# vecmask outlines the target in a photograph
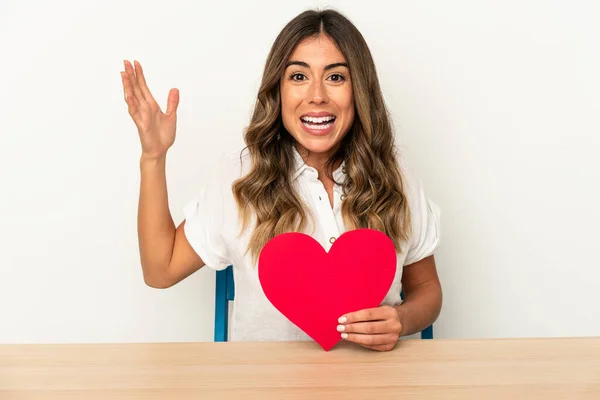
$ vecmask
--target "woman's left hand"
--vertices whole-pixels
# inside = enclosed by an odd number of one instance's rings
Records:
[[[378,351],[389,351],[395,348],[402,331],[402,325],[397,309],[391,306],[384,305],[376,308],[366,309],[351,313],[346,314],[339,318],[339,324],[337,329],[341,334],[343,339],[356,343],[370,349]]]

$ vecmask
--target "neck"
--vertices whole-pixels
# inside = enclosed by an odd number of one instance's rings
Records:
[[[296,143],[296,147],[300,155],[306,164],[311,167],[317,170],[320,178],[326,176],[327,162],[335,152],[335,148],[325,153],[318,153],[310,152],[304,148],[298,143]],[[333,167],[333,171],[340,166],[341,162],[337,160]]]

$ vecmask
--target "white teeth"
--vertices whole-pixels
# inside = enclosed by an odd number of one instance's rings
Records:
[[[309,123],[303,121],[303,124],[307,127],[312,130],[325,130],[331,127],[333,123],[329,123],[322,125],[313,125]]]
[[[321,123],[333,120],[336,118],[332,115],[328,115],[330,116],[320,117],[318,118],[305,116],[301,118],[304,122]]]

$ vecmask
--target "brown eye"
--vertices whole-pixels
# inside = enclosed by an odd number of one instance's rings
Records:
[[[291,80],[296,81],[302,81],[304,77],[304,75],[300,73],[295,73],[290,76],[290,78]]]
[[[344,76],[343,76],[340,74],[332,74],[330,77],[331,80],[335,82],[341,82],[345,80]]]

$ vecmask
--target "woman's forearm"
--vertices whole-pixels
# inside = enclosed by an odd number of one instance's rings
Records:
[[[165,167],[166,161],[165,157],[157,159],[146,159],[142,157],[140,161],[141,175],[141,181],[138,212],[138,231],[140,255],[144,278],[147,284],[154,287],[159,287],[163,286],[164,277],[172,254],[176,228],[169,209]]]
[[[410,293],[406,293],[404,302],[399,306],[395,307],[398,312],[401,325],[402,325],[401,336],[408,336],[420,332],[432,324],[438,317],[441,311],[442,301],[442,294],[441,287],[435,282],[427,282],[413,289]]]

